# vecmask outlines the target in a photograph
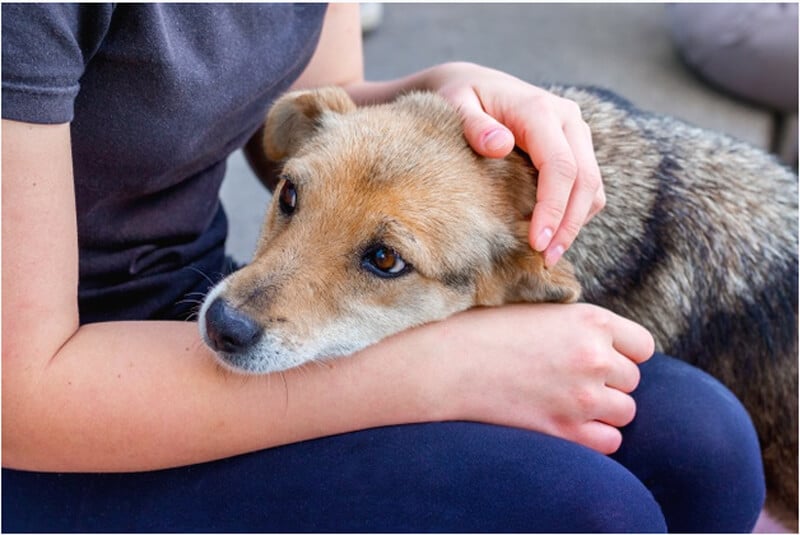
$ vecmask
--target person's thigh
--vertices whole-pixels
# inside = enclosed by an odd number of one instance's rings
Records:
[[[658,354],[641,366],[642,380],[633,395],[637,404],[637,413],[633,422],[623,430],[623,441],[620,450],[612,456],[632,471],[652,492],[662,508],[670,531],[713,532],[751,532],[764,503],[765,485],[758,439],[747,412],[731,392],[715,379],[700,370],[673,358]]]
[[[479,424],[454,422],[387,427],[314,440],[200,465],[147,473],[94,475],[40,474],[3,470],[3,530],[8,531],[235,531],[462,532],[489,531],[512,532],[655,532],[665,530],[663,515],[651,494],[630,472],[611,459],[576,444],[528,431]]]

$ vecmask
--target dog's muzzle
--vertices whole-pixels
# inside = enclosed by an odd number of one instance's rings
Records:
[[[257,344],[264,332],[260,325],[247,315],[230,306],[223,298],[217,297],[211,304],[205,312],[205,332],[208,342],[212,349],[220,353],[236,354],[245,352]]]

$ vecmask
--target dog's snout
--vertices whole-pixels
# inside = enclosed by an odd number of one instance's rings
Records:
[[[211,304],[206,312],[205,319],[207,337],[214,350],[230,353],[239,352],[247,349],[256,343],[262,335],[262,329],[254,320],[244,313],[233,308],[223,298],[217,298]]]

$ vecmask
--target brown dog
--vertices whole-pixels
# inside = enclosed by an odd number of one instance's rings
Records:
[[[571,302],[581,298],[638,321],[652,332],[659,350],[678,356],[709,371],[733,390],[750,411],[761,438],[772,511],[793,527],[797,517],[797,177],[763,152],[723,136],[667,118],[641,113],[608,92],[571,88],[551,89],[579,103],[590,127],[607,194],[607,207],[586,226],[564,258],[549,270],[528,244],[527,235],[537,172],[520,152],[498,161],[477,156],[466,143],[458,115],[447,103],[432,94],[412,93],[386,105],[358,109],[341,89],[286,94],[271,110],[265,128],[265,149],[270,159],[282,162],[282,173],[253,262],[221,282],[210,292],[201,310],[200,327],[204,338],[228,367],[259,374],[282,370],[314,360],[349,354],[398,331],[476,306],[525,301]]]

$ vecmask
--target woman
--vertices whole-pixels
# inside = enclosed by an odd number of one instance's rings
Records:
[[[255,133],[270,102],[286,89],[340,84],[360,103],[385,101],[408,89],[436,90],[460,108],[468,141],[482,155],[501,158],[517,144],[530,154],[542,177],[531,225],[531,245],[553,265],[580,229],[605,203],[589,132],[576,106],[505,74],[468,63],[445,64],[389,82],[364,82],[357,6],[271,5],[3,5],[3,529],[10,531],[361,531],[576,531],[749,530],[764,500],[758,445],[744,409],[723,387],[697,370],[659,354],[649,360],[653,338],[638,324],[592,306],[518,306],[470,312],[398,335],[334,364],[242,379],[220,372],[191,322],[181,321],[215,276],[232,269],[224,255],[225,217],[217,199],[225,158]]]

